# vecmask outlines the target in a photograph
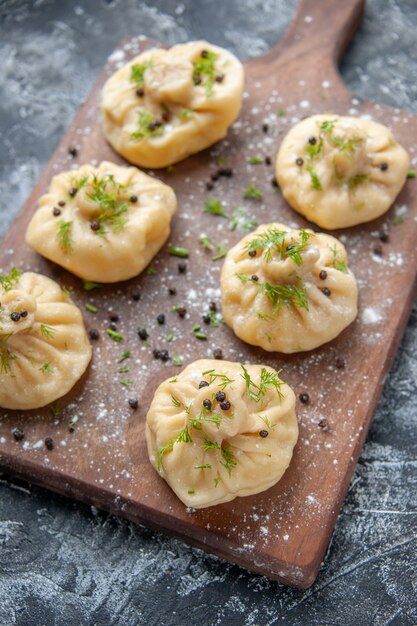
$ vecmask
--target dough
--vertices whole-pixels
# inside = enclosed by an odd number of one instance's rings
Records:
[[[347,266],[347,255],[344,246],[334,237],[321,233],[314,233],[310,230],[295,230],[278,223],[261,225],[257,230],[246,236],[228,252],[221,273],[222,310],[225,322],[230,326],[238,337],[250,344],[259,346],[266,350],[288,353],[311,350],[333,339],[354,320],[357,314],[358,291],[354,276]]]
[[[0,276],[0,407],[21,410],[38,408],[46,405],[65,395],[71,389],[84,373],[91,358],[91,351],[80,310],[65,296],[57,283],[42,275],[29,272],[21,274],[15,269],[7,276]]]
[[[31,220],[26,233],[26,242],[39,253],[80,277],[87,280],[108,283],[125,280],[134,277],[146,267],[168,238],[170,231],[170,220],[176,209],[176,198],[172,189],[158,180],[143,173],[136,168],[119,166],[109,162],[103,162],[97,167],[85,164],[77,170],[62,173],[54,177],[48,193],[41,197],[38,209]]]
[[[276,161],[276,173],[278,182],[284,196],[290,205],[309,220],[326,229],[344,228],[373,220],[387,211],[405,183],[409,166],[409,155],[396,141],[389,130],[382,125],[366,119],[333,115],[317,115],[304,120],[291,129],[282,142]]]
[[[176,45],[169,49],[152,49],[141,54],[117,71],[108,79],[102,91],[103,133],[114,149],[132,163],[148,168],[161,168],[174,163],[213,144],[225,136],[228,128],[238,116],[241,106],[244,80],[243,67],[236,57],[226,50],[203,41]]]
[[[146,435],[149,457],[152,464],[186,506],[201,508],[229,501],[236,497],[256,494],[272,486],[282,477],[290,462],[298,434],[298,429],[295,411],[295,397],[291,388],[279,379],[277,372],[269,367],[214,360],[200,360],[190,364],[175,378],[164,381],[156,391],[147,416]],[[224,399],[215,397],[218,393],[226,395]]]

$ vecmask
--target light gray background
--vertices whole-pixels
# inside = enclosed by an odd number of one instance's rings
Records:
[[[417,624],[416,499],[416,460],[417,312],[415,308],[384,392],[318,580],[307,593],[291,590],[143,528],[4,476],[0,478],[0,625],[160,625],[217,624],[262,626],[267,624],[360,626],[379,625],[411,626]],[[258,55],[271,47],[287,28],[296,3],[283,0],[137,1],[0,0],[0,233],[1,237],[29,194],[56,145],[87,94],[100,68],[119,40],[127,34],[143,34],[169,44],[202,37],[231,49],[242,59]],[[369,0],[365,20],[341,67],[343,77],[356,95],[417,112],[417,1]]]

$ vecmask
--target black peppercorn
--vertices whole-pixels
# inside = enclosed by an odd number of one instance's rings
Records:
[[[300,401],[304,404],[308,404],[310,400],[309,394],[305,392],[304,392],[299,395],[299,397]]]
[[[187,269],[187,264],[183,262],[179,263],[178,264],[178,271],[181,275],[182,274],[186,273]]]
[[[257,250],[249,250],[248,255],[251,257],[256,257],[257,252],[255,251]]]
[[[139,290],[133,290],[131,296],[134,301],[139,301],[141,298],[141,294]]]
[[[149,335],[146,329],[144,328],[139,328],[137,332],[140,339],[144,340],[148,339]]]
[[[255,274],[254,273],[251,277],[251,280],[255,282],[257,282],[259,279],[259,277]]]
[[[384,231],[381,231],[379,234],[379,238],[381,242],[385,243],[389,241],[389,236],[388,232]]]
[[[262,438],[266,438],[268,435],[269,434],[267,430],[261,430],[259,433],[260,437]]]
[[[226,396],[224,392],[220,391],[216,393],[215,397],[218,402],[223,402],[226,398]]]
[[[70,197],[75,197],[75,196],[77,193],[78,189],[74,187],[72,187],[70,188],[68,194],[69,192]]]
[[[78,155],[78,151],[77,148],[73,147],[71,147],[68,149],[68,153],[74,158]]]
[[[140,88],[139,87],[136,91],[136,95],[139,97],[143,97],[145,92],[144,93],[144,89]]]
[[[177,313],[178,315],[181,319],[185,318],[187,311],[188,310],[184,307],[180,307],[177,309]]]
[[[210,177],[213,182],[216,182],[219,178],[220,176],[217,170],[216,172],[212,173]]]
[[[268,133],[269,129],[269,125],[267,123],[263,123],[262,126],[262,130],[265,134]]]
[[[131,203],[136,203],[138,200],[138,196],[136,195],[131,195],[129,199]]]
[[[215,348],[213,351],[213,358],[217,360],[219,360],[223,359],[223,351],[219,348]]]
[[[164,362],[168,361],[170,357],[169,354],[168,350],[161,350],[160,352],[160,356],[159,358]]]
[[[169,287],[168,289],[169,295],[173,296],[177,294],[177,289],[173,287]]]
[[[44,441],[45,445],[45,446],[48,450],[52,450],[54,447],[54,443],[52,438],[50,437],[46,437]]]
[[[59,216],[61,215],[61,211],[58,207],[54,207],[52,212],[55,217]]]
[[[213,182],[209,181],[206,184],[206,190],[210,191],[213,190],[214,187]]]
[[[89,335],[90,339],[94,341],[99,339],[100,336],[98,330],[94,329],[90,329],[89,331]]]
[[[154,349],[153,351],[153,355],[155,359],[160,359],[161,357],[161,351],[158,349]]]
[[[117,331],[117,327],[116,323],[112,322],[109,325],[109,329],[113,331]]]
[[[208,54],[208,51],[204,49],[204,50],[201,51],[201,57],[203,58],[207,58]]]
[[[20,317],[22,318],[26,318],[28,316],[28,312],[27,310],[24,310],[20,311]]]
[[[199,389],[201,389],[201,388],[209,386],[209,383],[207,381],[203,380],[201,381],[200,381],[199,385]]]
[[[387,162],[382,162],[379,166],[382,171],[386,171],[387,170],[389,166]]]
[[[330,297],[331,293],[331,290],[329,288],[325,287],[322,290],[322,292],[325,296]]]
[[[96,220],[95,220],[90,223],[90,227],[92,231],[97,232],[100,228],[100,223]]]
[[[223,74],[218,74],[217,76],[216,74],[215,81],[219,83],[223,82],[223,81],[225,77],[225,75]]]
[[[157,316],[157,318],[156,319],[159,325],[161,325],[165,324],[165,314],[161,313]]]
[[[271,178],[271,183],[272,187],[277,188],[278,190],[279,186],[278,183],[276,179],[277,178],[273,178],[272,180]]]
[[[325,270],[321,270],[319,275],[320,279],[325,280],[327,277],[327,272]]]
[[[64,207],[66,203],[64,202],[66,201],[59,201],[58,204],[59,207]]]
[[[295,162],[296,162],[296,165],[301,167],[304,163],[304,160],[300,157],[298,157]]]
[[[215,312],[217,311],[217,306],[216,302],[212,301],[209,306],[210,311]]]
[[[373,253],[378,256],[380,256],[384,253],[383,252],[381,245],[377,244],[373,247]]]
[[[312,136],[310,138],[309,136],[308,142],[310,145],[314,145],[318,142],[317,141],[316,137]]]
[[[233,169],[230,167],[223,167],[218,169],[218,175],[224,177],[229,178],[233,177]]]
[[[129,398],[128,401],[129,406],[134,410],[135,410],[138,408],[139,404],[137,398]]]
[[[24,439],[24,433],[21,429],[17,428],[16,427],[13,431],[13,436],[16,441],[20,441]]]
[[[271,157],[267,156],[265,158],[265,164],[269,166],[270,164],[271,166],[272,162]]]
[[[220,403],[220,405],[221,409],[227,411],[225,410],[229,410],[231,407],[231,403],[227,400],[226,400]]]
[[[208,325],[209,323],[210,325],[211,320],[210,315],[206,314],[205,313],[202,317],[203,322]]]
[[[208,399],[204,399],[203,401],[203,405],[207,410],[211,410],[212,404],[210,400]]]
[[[118,314],[114,313],[110,312],[112,313],[109,313],[109,317],[110,321],[114,322],[118,322],[119,320],[120,319]]]
[[[10,315],[11,320],[15,322],[17,322],[19,321],[21,317],[20,313],[16,312],[12,312]]]
[[[339,357],[336,360],[336,367],[339,369],[344,369],[345,367],[345,360],[343,358]]]

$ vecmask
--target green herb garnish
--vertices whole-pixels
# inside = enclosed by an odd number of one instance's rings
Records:
[[[189,254],[189,250],[183,247],[175,246],[170,246],[168,249],[168,253],[172,256],[174,256],[182,258],[188,258]]]
[[[235,382],[233,379],[228,378],[228,376],[224,374],[219,374],[215,372],[215,369],[213,369],[202,372],[202,376],[209,376],[209,385],[216,381],[220,389],[224,391],[225,388]]]
[[[135,83],[135,87],[140,88],[138,87],[143,87],[145,79],[144,76],[145,72],[148,68],[152,66],[152,62],[151,61],[141,64],[136,64],[131,67],[130,80]]]
[[[71,236],[71,232],[73,221],[69,221],[59,220],[57,224],[58,228],[56,237],[61,248],[65,253],[70,253],[73,249],[73,241]]]
[[[174,356],[176,355],[172,356],[172,363],[176,366],[181,366],[183,363],[183,361],[181,357],[179,356]]]
[[[194,114],[194,111],[191,109],[185,108],[181,110],[180,117],[181,121],[185,121]]]
[[[301,253],[308,245],[309,240],[312,235],[303,229],[299,230],[300,242],[293,242],[295,241],[286,242],[287,231],[281,231],[271,228],[258,235],[247,244],[244,249],[246,253],[253,250],[264,252],[264,257],[266,262],[271,262],[275,253],[281,261],[289,257],[299,266],[303,263]]]
[[[5,293],[6,293],[13,289],[17,287],[22,272],[14,266],[8,275],[0,275],[0,285]]]
[[[107,331],[107,333],[112,340],[116,342],[120,342],[123,341],[123,337],[120,333],[109,328],[105,330]]]
[[[203,211],[203,212],[208,213],[219,216],[227,217],[222,206],[222,204],[219,200],[211,199],[207,199],[204,206]]]
[[[320,181],[316,172],[312,166],[308,164],[307,168],[306,168],[310,176],[311,180],[311,185],[312,189],[319,191],[323,191],[323,189]]]
[[[202,84],[205,88],[206,96],[208,97],[212,95],[213,89],[215,82],[215,63],[218,57],[216,53],[207,50],[203,50],[199,59],[193,62],[193,81],[195,85]]]
[[[40,332],[44,338],[49,339],[53,337],[56,331],[53,327],[47,324],[40,324],[39,328]]]
[[[45,362],[40,368],[39,366],[39,371],[40,371],[44,374],[52,374],[54,370],[53,371],[53,367],[49,364],[51,363]]]
[[[415,178],[416,176],[416,172],[412,170],[408,170],[407,174],[407,178]]]
[[[250,283],[256,286],[268,299],[274,307],[274,312],[276,312],[283,306],[293,306],[307,310],[308,310],[308,295],[304,284],[298,276],[295,283],[291,285],[276,285],[266,282],[262,283],[244,274],[236,274],[237,278],[244,284]]]
[[[227,249],[223,244],[219,244],[218,246],[217,244],[217,254],[211,259],[214,261],[220,260],[226,256],[228,250]]]
[[[90,291],[97,288],[101,286],[101,285],[95,282],[87,280],[83,280],[83,289],[86,291]]]
[[[91,304],[87,303],[85,306],[85,309],[90,312],[94,314],[98,312],[98,308],[95,306]]]
[[[221,462],[221,465],[225,468],[228,473],[229,477],[231,476],[231,471],[232,473],[233,468],[237,466],[237,462],[231,450],[230,445],[226,445],[222,450],[222,455],[224,459],[225,463]]]
[[[233,211],[231,216],[229,220],[229,227],[232,232],[238,228],[242,228],[243,230],[250,231],[257,227],[257,222],[255,218],[249,216],[245,209],[241,207],[236,207]]]
[[[264,160],[263,159],[262,157],[258,156],[253,156],[248,159],[249,164],[255,165],[262,164]]]
[[[258,188],[254,182],[253,182],[244,190],[243,197],[246,199],[251,199],[260,200],[260,202],[263,198],[263,192]]]
[[[141,139],[149,137],[155,137],[163,135],[164,131],[164,124],[161,122],[156,120],[152,114],[148,111],[144,109],[138,110],[138,130],[130,134],[133,139]]]
[[[201,235],[199,238],[199,242],[203,247],[204,249],[209,250],[214,250],[215,248],[214,244],[212,242],[209,237],[205,235]]]
[[[268,371],[265,367],[261,369],[259,386],[251,378],[249,373],[245,367],[241,365],[243,372],[240,376],[244,379],[246,386],[246,395],[256,402],[263,402],[267,389],[273,387],[275,389],[281,401],[284,397],[281,391],[281,388],[283,384],[279,377],[280,370],[278,373]]]
[[[361,184],[367,182],[369,177],[367,176],[369,175],[358,175],[350,179],[349,179],[348,183],[350,189],[355,189],[355,187],[359,184]]]

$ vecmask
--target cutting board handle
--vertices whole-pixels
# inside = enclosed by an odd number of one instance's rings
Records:
[[[289,64],[296,74],[301,73],[306,77],[313,76],[317,79],[336,78],[341,82],[337,67],[339,62],[352,39],[363,17],[365,6],[365,0],[299,0],[296,13],[285,35],[275,47],[262,57],[262,61],[267,63],[271,71],[286,68]]]

